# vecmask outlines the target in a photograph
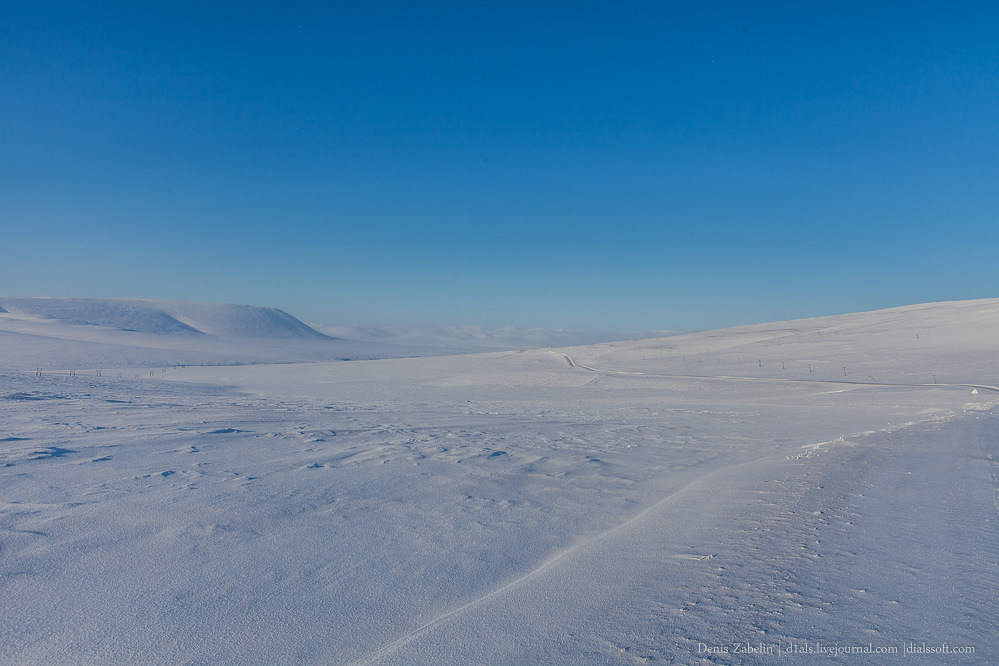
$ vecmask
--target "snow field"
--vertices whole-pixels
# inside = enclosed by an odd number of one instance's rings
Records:
[[[999,384],[991,334],[995,301],[787,323],[647,341],[566,349],[371,361],[183,368],[149,377],[0,372],[0,663],[368,663],[391,664],[546,663],[842,663],[843,656],[721,653],[722,646],[800,644],[903,646],[908,642],[975,647],[974,655],[935,656],[934,662],[988,663],[997,657],[999,438],[995,391],[983,388],[973,403],[969,387]],[[665,352],[757,354],[766,372],[683,373],[652,358]],[[844,383],[800,370],[806,362],[877,370],[878,383]],[[799,373],[789,378],[772,363],[779,355]],[[901,664],[904,653],[877,659]],[[911,348],[894,343],[912,335]]]

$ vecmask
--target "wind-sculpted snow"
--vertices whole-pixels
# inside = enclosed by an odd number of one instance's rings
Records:
[[[999,395],[994,353],[995,300],[743,328],[662,339],[565,349],[351,362],[178,368],[149,376],[0,373],[0,663],[353,663],[364,664],[907,663],[923,649],[922,663],[995,663],[999,658]]]

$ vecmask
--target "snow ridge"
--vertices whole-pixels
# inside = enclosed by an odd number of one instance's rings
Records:
[[[322,339],[330,338],[279,309],[244,305],[199,303],[142,299],[34,298],[0,298],[0,312],[31,316],[71,323],[98,326],[123,331],[169,335],[212,335],[232,337],[289,339],[293,338]]]

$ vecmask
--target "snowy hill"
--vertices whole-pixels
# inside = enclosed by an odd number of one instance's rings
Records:
[[[728,375],[758,378],[902,383],[965,382],[976,380],[999,385],[999,299],[974,300],[921,304],[867,312],[745,326],[652,339],[596,345],[576,351],[576,361],[619,370],[711,376]]]
[[[0,298],[0,369],[121,369],[134,367],[344,360],[410,356],[420,352],[403,346],[376,342],[341,340],[324,335],[281,310],[256,306],[131,299]]]
[[[327,337],[279,309],[244,305],[200,303],[135,299],[18,298],[0,298],[0,312],[58,320],[70,323],[100,326],[123,331],[159,334],[206,334],[236,337],[285,339],[292,338],[316,339]]]

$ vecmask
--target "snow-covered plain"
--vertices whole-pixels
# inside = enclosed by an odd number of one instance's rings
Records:
[[[265,338],[273,322],[242,338],[232,321],[207,333],[191,317],[176,320],[198,331],[122,331],[113,320],[34,314],[23,304],[0,299],[0,437],[0,663],[638,664],[651,663],[997,663],[999,647],[999,299],[943,303],[630,342],[469,355],[316,362],[342,341],[305,337]]]

